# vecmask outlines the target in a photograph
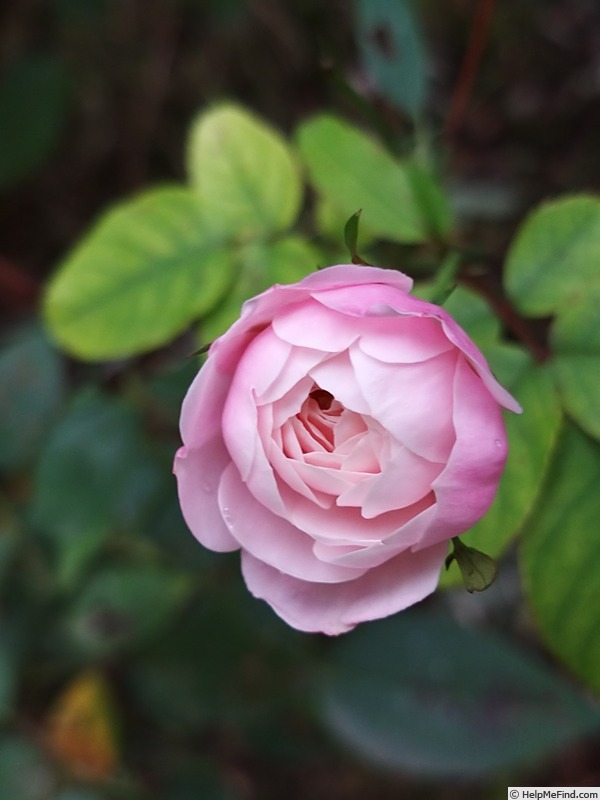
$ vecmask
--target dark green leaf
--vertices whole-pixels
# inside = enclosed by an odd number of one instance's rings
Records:
[[[484,591],[494,582],[497,572],[496,562],[491,557],[476,549],[463,544],[458,537],[452,539],[453,550],[445,560],[446,570],[454,560],[460,571],[465,589],[470,593]]]
[[[381,95],[414,118],[419,118],[426,98],[427,74],[427,58],[420,30],[409,0],[398,0],[394,3],[384,0],[356,0],[357,20],[357,37],[365,66]]]
[[[105,655],[129,646],[135,646],[151,638],[169,623],[189,591],[190,585],[187,575],[163,568],[137,565],[133,566],[113,566],[95,574],[88,581],[76,601],[67,621],[67,627],[71,638],[84,652],[96,655]]]
[[[55,779],[50,767],[37,747],[24,738],[0,736],[0,797],[12,800],[47,800],[54,785]]]
[[[490,633],[460,627],[451,617],[410,611],[391,619],[361,627],[343,638],[333,650],[331,668],[321,683],[322,716],[331,729],[360,755],[381,765],[430,777],[475,777],[531,762],[600,727],[600,716],[578,692],[541,662]]]
[[[7,469],[20,468],[33,459],[42,439],[53,419],[63,398],[63,365],[57,353],[37,325],[19,330],[6,344],[0,354],[0,468]]]
[[[33,499],[33,516],[41,534],[53,543],[59,559],[59,580],[70,583],[112,530],[128,526],[139,509],[130,509],[140,473],[146,466],[145,453],[140,434],[138,418],[131,408],[119,401],[92,391],[85,391],[76,397],[67,413],[51,433],[41,456],[35,477]]]

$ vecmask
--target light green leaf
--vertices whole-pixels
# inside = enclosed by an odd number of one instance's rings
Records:
[[[517,307],[522,313],[534,316],[547,315],[571,305],[574,295],[585,296],[591,285],[600,283],[600,200],[594,197],[574,196],[550,202],[533,211],[521,228],[512,244],[508,255],[505,276],[507,290]]]
[[[60,357],[37,325],[18,330],[0,352],[0,468],[9,469],[20,468],[33,459],[43,437],[57,412],[63,397],[63,366]]]
[[[519,354],[520,369],[515,370],[515,380],[504,381],[523,407],[523,415],[505,413],[505,419],[509,444],[509,455],[506,467],[501,479],[496,497],[488,513],[462,537],[464,543],[474,547],[495,558],[500,557],[525,524],[535,506],[558,439],[562,420],[560,405],[549,371],[545,367],[534,366],[523,352],[513,347],[497,345],[486,352],[496,373],[501,371],[508,373],[507,364]],[[460,585],[461,580],[456,567],[442,575],[441,586]]]
[[[232,255],[214,237],[202,222],[197,199],[191,191],[183,188],[170,187],[152,190],[109,211],[66,259],[50,283],[45,299],[45,317],[51,333],[62,346],[78,357],[91,360],[125,357],[162,345],[182,331],[191,321],[210,310],[226,291],[232,279]]]
[[[199,196],[204,220],[209,228],[239,241],[266,236],[287,229],[294,222],[300,207],[302,189],[298,167],[291,149],[280,135],[263,121],[236,105],[220,105],[200,115],[192,125],[188,145],[188,170],[192,186]]]
[[[459,626],[451,617],[410,610],[390,619],[370,624],[349,633],[332,647],[330,668],[320,683],[321,713],[326,724],[357,753],[379,765],[429,777],[480,777],[542,757],[600,726],[600,715],[581,695],[543,663],[492,634]]]
[[[443,239],[451,229],[453,221],[452,213],[448,196],[441,184],[435,178],[430,168],[416,161],[405,162],[406,172],[412,188],[413,194],[422,215],[428,236]]]
[[[389,101],[410,114],[413,118],[418,117],[423,108],[426,96],[427,71],[426,54],[419,28],[409,0],[400,0],[392,4],[387,0],[357,0],[356,6],[357,16],[356,27],[358,42],[365,65],[380,93]]]
[[[239,252],[239,270],[236,282],[224,301],[209,315],[201,321],[201,337],[202,345],[208,343],[226,331],[239,317],[242,304],[248,299],[260,293],[275,284],[287,284],[297,282],[322,265],[322,254],[304,239],[298,236],[289,236],[273,243],[253,243],[245,246]]]
[[[297,132],[298,146],[311,181],[321,195],[337,208],[339,213],[339,227],[342,233],[346,219],[358,209],[362,207],[361,227],[380,237],[407,243],[423,241],[427,236],[427,226],[413,188],[407,165],[394,159],[377,141],[345,121],[330,115],[321,115],[301,125]]]
[[[544,490],[523,536],[520,559],[525,588],[542,634],[556,654],[580,677],[600,694],[600,637],[600,538],[598,534],[598,486],[600,482],[600,445],[569,423],[560,440]]]

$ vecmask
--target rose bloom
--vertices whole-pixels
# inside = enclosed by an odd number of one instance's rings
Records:
[[[442,308],[409,295],[413,280],[396,271],[341,264],[313,274],[295,285],[275,286],[244,304],[240,319],[210,347],[207,360],[185,396],[181,417],[182,446],[177,453],[174,466],[182,511],[189,528],[206,547],[218,551],[241,550],[242,574],[251,593],[269,603],[277,614],[298,630],[339,634],[364,621],[384,617],[418,602],[435,589],[451,538],[467,530],[485,514],[493,500],[507,454],[507,441],[500,406],[519,412],[519,404],[497,383],[479,349]]]

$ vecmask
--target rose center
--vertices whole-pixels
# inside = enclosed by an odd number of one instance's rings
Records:
[[[345,409],[334,397],[330,392],[315,386],[306,399],[296,417],[296,423],[301,425],[308,437],[301,437],[303,453],[310,452],[321,448],[330,453],[334,451],[336,447],[335,429]]]
[[[315,400],[319,406],[321,410],[329,410],[334,399],[334,397],[331,393],[326,390],[319,388],[317,388],[309,393],[309,397]]]

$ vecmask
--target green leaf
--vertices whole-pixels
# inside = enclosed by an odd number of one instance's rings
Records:
[[[406,170],[416,202],[417,202],[426,227],[428,237],[442,239],[446,237],[451,230],[453,222],[453,217],[448,196],[444,189],[436,179],[430,168],[416,161],[405,162]]]
[[[69,90],[68,76],[62,64],[55,57],[42,55],[29,55],[14,64],[6,73],[0,87],[0,162],[0,190],[8,188],[26,178],[41,166],[58,142],[66,121]]]
[[[62,346],[78,357],[91,360],[125,357],[165,344],[194,320],[211,309],[225,293],[232,279],[232,255],[215,238],[202,221],[198,202],[191,190],[175,187],[152,190],[109,211],[62,264],[50,283],[45,299],[45,317],[51,333]]]
[[[427,83],[427,59],[421,35],[410,0],[400,0],[392,4],[387,0],[357,0],[356,5],[357,20],[356,27],[358,42],[365,66],[380,93],[390,102],[405,111],[414,118],[419,117],[425,103]]]
[[[600,481],[600,445],[587,437],[575,425],[568,424],[560,440],[544,490],[523,537],[520,554],[521,569],[527,594],[542,633],[550,646],[574,672],[600,694],[600,639],[597,634],[600,627],[600,539],[597,535],[598,521],[598,485]]]
[[[565,681],[558,677],[542,662],[488,632],[463,628],[448,616],[409,611],[393,618],[364,626],[349,634],[332,647],[331,667],[319,685],[323,718],[333,732],[363,757],[386,767],[432,777],[479,777],[547,755],[600,725],[600,715]]]
[[[579,355],[575,354],[555,357],[551,364],[565,410],[588,434],[600,440],[600,416],[598,412],[600,405],[600,353],[594,356]]]
[[[17,800],[46,800],[51,796],[51,792],[55,782],[55,778],[48,763],[38,748],[25,738],[18,737],[0,736],[0,797]]]
[[[237,280],[225,299],[213,312],[205,317],[201,323],[201,343],[206,344],[225,332],[239,317],[242,304],[250,298],[264,291],[274,284],[285,284],[294,283],[301,280],[322,264],[322,254],[302,237],[293,235],[271,243],[255,242],[240,249]]]
[[[559,401],[547,368],[532,365],[524,353],[516,348],[497,345],[486,354],[492,354],[491,363],[497,373],[499,365],[510,363],[511,358],[518,354],[520,364],[511,381],[500,380],[507,384],[523,407],[523,415],[505,414],[505,419],[509,444],[509,457],[501,479],[496,497],[488,513],[462,537],[463,541],[495,558],[499,558],[522,529],[534,509],[559,436],[562,418]],[[441,579],[441,586],[460,585],[460,577],[456,568],[451,568]],[[509,372],[505,365],[502,371]]]
[[[360,216],[363,209],[359,209],[348,219],[344,227],[344,238],[345,244],[350,254],[352,263],[361,263],[356,261],[358,257],[357,249],[358,245],[358,235]]]
[[[33,459],[48,426],[52,423],[63,398],[63,384],[64,378],[62,361],[38,326],[30,326],[15,333],[0,352],[0,469],[13,469],[22,467]]]
[[[427,225],[414,192],[407,165],[393,158],[377,141],[345,121],[330,115],[321,115],[301,125],[297,131],[298,146],[312,183],[319,192],[338,209],[340,230],[350,215],[362,207],[361,227],[380,237],[400,242],[411,243],[423,241],[427,235]]]
[[[131,408],[116,400],[91,391],[85,391],[76,397],[66,414],[52,431],[43,450],[34,479],[32,506],[33,517],[40,533],[53,543],[58,559],[59,580],[69,584],[98,549],[112,530],[131,523],[131,512],[128,507],[136,480],[145,463],[145,452],[140,436],[139,421]]]
[[[521,313],[536,316],[547,315],[570,306],[574,295],[584,296],[589,290],[591,285],[600,283],[598,264],[600,260],[600,200],[594,197],[577,196],[564,198],[544,204],[530,214],[515,238],[508,254],[505,274],[506,288]]]
[[[0,724],[3,724],[12,712],[16,700],[17,690],[18,660],[17,655],[17,638],[15,634],[14,625],[10,626],[3,619],[0,624]]]
[[[497,566],[495,561],[488,555],[474,548],[464,545],[457,536],[452,538],[453,551],[445,559],[446,570],[455,561],[460,571],[465,589],[470,593],[483,591],[490,587],[497,575]]]
[[[598,313],[600,306],[600,284],[587,286],[587,291],[573,298],[571,304],[563,309],[554,321],[551,330],[551,347],[555,354],[551,365],[565,409],[584,430],[596,438],[600,438],[600,416],[597,411],[600,406],[600,329]]]
[[[281,136],[267,124],[244,109],[234,105],[220,105],[198,116],[191,128],[188,145],[188,170],[192,186],[199,195],[204,220],[208,227],[226,236],[241,240],[263,237],[285,230],[294,223],[300,207],[302,189],[298,167],[291,149]]]
[[[128,647],[138,645],[152,638],[170,622],[190,590],[190,582],[185,574],[164,568],[139,565],[133,566],[112,566],[94,574],[86,583],[67,620],[67,630],[72,641],[84,652],[96,656],[103,656]]]

